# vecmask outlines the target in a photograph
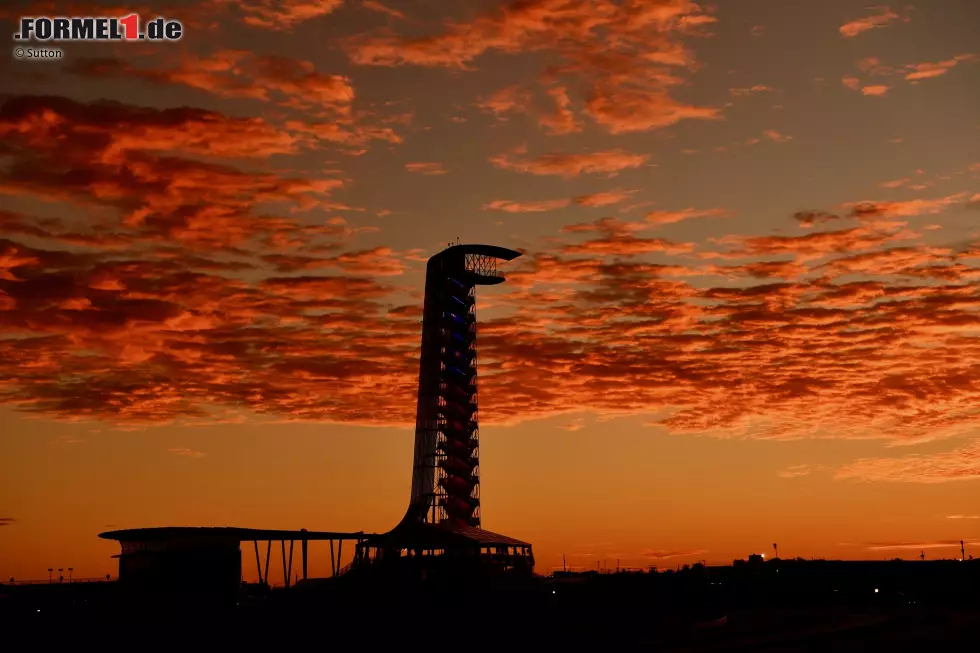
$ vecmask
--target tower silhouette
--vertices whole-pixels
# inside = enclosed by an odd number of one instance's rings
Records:
[[[430,523],[456,527],[480,527],[479,456],[475,290],[477,285],[495,285],[505,281],[496,271],[496,260],[510,261],[520,256],[519,252],[491,245],[452,244],[427,262],[423,314],[413,473],[409,506],[402,523]]]

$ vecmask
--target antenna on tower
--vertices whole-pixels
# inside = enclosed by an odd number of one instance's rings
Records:
[[[965,561],[965,548],[964,541],[962,540],[960,541],[961,547],[961,561]]]

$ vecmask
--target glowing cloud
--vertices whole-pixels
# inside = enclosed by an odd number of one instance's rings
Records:
[[[885,27],[892,22],[899,19],[901,17],[887,6],[874,7],[874,13],[864,17],[853,20],[842,25],[839,29],[841,35],[848,38],[852,38],[873,29]]]
[[[555,175],[567,177],[575,177],[585,174],[606,174],[611,176],[623,170],[640,167],[648,161],[650,156],[630,153],[621,149],[607,150],[589,153],[549,153],[533,158],[516,158],[526,151],[522,148],[510,153],[501,154],[489,158],[492,164],[499,168],[537,175]]]
[[[410,162],[405,164],[405,169],[410,172],[426,175],[435,176],[447,174],[448,170],[443,167],[441,163],[435,162]]]
[[[967,445],[951,451],[933,454],[914,454],[889,458],[864,458],[846,465],[836,472],[837,479],[852,479],[865,481],[888,482],[923,483],[931,484],[951,481],[980,480],[980,441],[974,441]]]

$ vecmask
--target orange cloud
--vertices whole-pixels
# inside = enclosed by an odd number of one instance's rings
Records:
[[[920,550],[942,548],[958,548],[962,545],[960,540],[947,540],[943,541],[928,541],[891,543],[885,542],[874,542],[865,544],[869,550],[881,551],[890,550]],[[962,542],[966,545],[973,546],[980,544],[980,541],[972,540]]]
[[[140,69],[127,61],[111,58],[94,59],[76,58],[66,64],[66,72],[89,78],[136,78],[150,83],[183,85],[223,97],[271,101],[286,106],[333,111],[346,112],[356,95],[348,77],[319,73],[311,62],[270,55],[257,55],[247,50],[219,50],[203,58],[185,53],[176,65]]]
[[[764,137],[774,142],[781,143],[785,143],[793,140],[792,136],[781,134],[780,132],[773,130],[766,130],[763,134]]]
[[[908,178],[903,178],[884,182],[880,184],[881,187],[890,189],[899,188],[908,184],[912,181]]]
[[[701,8],[691,3],[672,2],[664,5],[623,7],[608,0],[593,2],[558,0],[533,0],[529,2],[513,2],[467,22],[450,23],[443,34],[414,38],[401,38],[391,34],[365,35],[348,42],[348,53],[354,63],[374,65],[399,65],[403,64],[465,68],[478,57],[489,51],[512,53],[556,48],[568,40],[587,43],[599,39],[602,27],[625,37],[651,36],[677,31],[690,31],[695,25],[694,17],[703,16]],[[663,46],[664,37],[657,37],[654,46]]]
[[[678,551],[660,550],[656,550],[646,549],[641,554],[642,556],[653,560],[663,560],[675,558],[688,558],[709,553],[709,550],[703,549]]]
[[[697,119],[716,120],[721,118],[720,109],[709,107],[699,107],[677,103],[667,93],[658,91],[642,91],[599,88],[587,102],[588,110],[597,123],[606,127],[610,133],[616,134],[655,129],[670,126],[685,119]]]
[[[657,238],[638,238],[632,234],[648,228],[647,224],[626,222],[607,217],[591,223],[570,225],[563,228],[566,233],[579,233],[598,232],[603,234],[602,238],[592,239],[581,243],[567,245],[562,248],[562,252],[568,254],[584,254],[610,256],[633,256],[657,252],[672,254],[687,253],[693,251],[693,245],[689,243],[679,243]]]
[[[858,62],[857,66],[861,71],[876,75],[889,75],[895,72],[893,68],[883,65],[878,57],[866,57]]]
[[[410,172],[433,176],[443,175],[448,173],[441,163],[435,162],[410,162],[405,164],[405,169]]]
[[[572,204],[589,207],[601,207],[616,204],[628,198],[637,191],[614,190],[576,197],[571,199],[560,199],[526,202],[520,202],[505,200],[495,200],[485,205],[483,209],[513,213],[542,212],[564,208]]]
[[[284,273],[333,268],[337,268],[351,275],[374,276],[399,276],[405,271],[405,265],[389,247],[376,247],[368,250],[344,252],[334,256],[326,257],[322,255],[313,256],[298,254],[269,254],[262,257],[263,261],[273,265],[277,272]]]
[[[747,277],[771,279],[775,278],[784,279],[795,279],[803,276],[809,271],[807,266],[795,261],[763,261],[739,265],[727,266],[713,266],[706,270],[712,274],[735,278],[740,277]]]
[[[799,465],[792,465],[778,472],[778,476],[782,478],[796,478],[809,475],[812,471],[811,465],[801,464]]]
[[[915,64],[910,64],[905,67],[906,72],[905,79],[911,81],[918,81],[938,77],[944,75],[960,63],[976,61],[980,60],[980,55],[976,54],[961,54],[947,60],[936,62],[931,62]]]
[[[909,64],[899,68],[884,65],[878,57],[868,57],[859,61],[857,65],[859,69],[865,73],[875,76],[893,76],[900,75],[914,84],[926,79],[934,78],[944,75],[959,64],[974,61],[980,61],[980,54],[960,54],[944,61]],[[862,84],[860,79],[852,75],[845,75],[842,79],[842,83],[849,88],[856,91],[861,91],[864,96],[882,96],[888,93],[890,86],[886,84]]]
[[[134,240],[132,255],[108,257],[32,249],[13,243],[0,243],[0,250],[28,252],[30,261],[13,268],[14,279],[0,282],[0,292],[11,299],[0,328],[4,334],[20,333],[18,354],[9,338],[0,342],[3,355],[0,399],[23,409],[78,419],[163,422],[175,419],[209,419],[205,406],[214,403],[308,416],[330,410],[297,384],[335,382],[319,378],[331,371],[348,379],[330,391],[351,394],[361,373],[353,364],[345,369],[343,354],[325,356],[308,347],[322,335],[321,343],[370,330],[369,321],[380,312],[371,299],[384,297],[388,291],[372,280],[348,276],[271,278],[255,284],[203,271],[207,262],[173,250],[145,250]],[[290,358],[307,348],[300,364],[291,365]],[[248,370],[250,360],[268,368]],[[392,323],[382,323],[392,335],[398,330]],[[188,450],[176,450],[177,455],[194,455]],[[166,368],[166,377],[152,373]],[[85,382],[61,382],[69,377]]]
[[[967,198],[967,193],[957,193],[948,196],[932,199],[921,199],[902,201],[864,201],[845,204],[843,208],[850,209],[850,216],[864,219],[871,218],[912,217],[922,215],[932,215],[940,213],[951,206],[965,202]]]
[[[679,243],[657,238],[639,238],[628,234],[623,236],[610,236],[586,241],[582,243],[564,246],[561,251],[566,254],[613,256],[622,256],[626,257],[654,253],[662,253],[675,254],[692,252],[694,248],[691,243]]]
[[[488,98],[479,100],[475,105],[480,109],[494,113],[499,119],[510,113],[525,113],[530,103],[530,93],[525,89],[519,86],[509,86],[494,92]]]
[[[769,236],[731,238],[739,255],[758,257],[772,252],[774,259],[708,269],[649,262],[646,257],[690,256],[694,245],[639,237],[651,224],[606,218],[564,228],[564,237],[585,239],[559,243],[560,254],[530,251],[508,275],[509,285],[495,299],[499,314],[481,322],[481,392],[494,399],[493,419],[510,422],[584,409],[602,414],[669,413],[657,427],[721,437],[933,439],[961,434],[975,427],[975,309],[975,280],[956,285],[910,283],[908,276],[843,283],[832,274],[862,267],[880,272],[939,259],[926,248],[879,255],[897,234],[864,228],[792,238]],[[201,254],[196,261],[186,251],[134,249],[141,255],[68,252],[0,243],[6,273],[0,284],[7,305],[0,330],[32,336],[0,341],[0,399],[24,410],[57,416],[125,421],[207,420],[206,406],[231,405],[284,419],[410,424],[419,306],[392,302],[399,289],[378,283],[379,266],[389,259],[410,260],[383,249],[343,251],[338,241],[351,227],[332,222],[329,256],[312,253],[299,224],[291,225],[296,251],[269,251],[260,256]],[[767,279],[764,283],[709,288],[702,279],[711,274]],[[3,221],[17,229],[41,228],[50,233],[57,227],[11,213]],[[254,264],[240,279],[218,266],[236,260]],[[314,275],[321,266],[359,272],[336,277]],[[263,276],[267,265],[275,266],[278,276]]]
[[[545,212],[563,208],[569,205],[571,201],[564,199],[559,199],[555,200],[548,200],[533,202],[519,202],[504,200],[495,200],[483,206],[483,210],[489,210],[513,213],[522,213]]]
[[[566,233],[581,233],[600,232],[615,236],[626,235],[641,231],[647,230],[649,226],[643,223],[633,222],[625,222],[612,217],[606,217],[587,223],[575,224],[563,226],[562,231]]]
[[[555,87],[547,90],[555,103],[554,111],[540,117],[539,123],[547,129],[551,135],[564,135],[578,132],[582,130],[582,126],[571,109],[571,102],[566,87]]]
[[[872,276],[883,276],[913,273],[916,268],[930,264],[949,262],[951,251],[939,248],[925,248],[899,247],[841,257],[814,269],[828,273],[835,277],[857,274]]]
[[[120,161],[133,151],[173,151],[210,156],[237,158],[261,157],[298,151],[302,144],[299,138],[276,128],[259,118],[241,119],[199,109],[183,108],[162,110],[139,108],[123,104],[103,102],[81,104],[65,98],[21,96],[7,102],[0,113],[0,135],[16,139],[21,145],[42,148],[52,140],[60,141],[65,149],[77,144],[84,149],[76,153],[106,164]]]
[[[210,0],[216,7],[227,6],[237,9],[242,15],[242,20],[246,25],[276,30],[287,30],[302,22],[328,15],[338,8],[343,5],[344,0]]]
[[[614,190],[575,197],[572,201],[576,204],[591,207],[601,207],[616,204],[630,198],[637,191],[633,190]]]
[[[525,154],[525,149],[521,148],[511,153],[496,155],[490,158],[490,162],[499,168],[537,175],[556,175],[570,178],[586,174],[607,174],[612,176],[623,170],[640,167],[648,161],[649,156],[630,153],[619,149],[577,154],[567,153],[549,153],[533,158],[518,159],[515,155]]]
[[[316,299],[333,300],[341,298],[360,299],[371,299],[385,296],[391,290],[387,287],[379,285],[373,279],[345,276],[295,276],[291,277],[273,277],[265,279],[259,284],[261,288],[275,294],[303,299]]]
[[[491,52],[511,54],[546,51],[555,52],[564,62],[549,69],[546,75],[551,80],[570,75],[588,80],[593,85],[585,107],[595,121],[613,133],[659,129],[686,119],[719,119],[720,109],[682,104],[670,96],[668,89],[683,80],[668,71],[669,67],[684,68],[692,66],[694,60],[679,37],[698,33],[716,20],[693,2],[670,2],[665,4],[619,3],[608,0],[532,0],[509,3],[467,21],[449,23],[442,34],[405,38],[389,32],[363,35],[347,40],[346,49],[354,64],[391,66],[402,65],[438,66],[470,70],[478,57]],[[564,86],[549,89],[557,105],[555,113],[545,116],[541,123],[553,133],[570,133],[578,129]],[[623,46],[614,51],[608,47],[610,41]]]
[[[880,482],[939,483],[957,480],[980,480],[980,441],[974,441],[962,447],[951,451],[932,454],[913,454],[889,458],[863,458],[848,464],[839,469],[836,475],[837,479],[851,479]]]
[[[168,451],[170,453],[179,456],[194,458],[201,458],[206,457],[204,453],[199,451],[183,447],[169,448]]]
[[[901,17],[887,6],[874,7],[875,12],[867,16],[846,23],[839,28],[840,34],[845,37],[852,38],[872,29],[884,27]]]
[[[882,96],[886,94],[889,90],[889,86],[885,85],[872,85],[868,86],[864,86],[861,90],[863,95],[868,96]]]
[[[271,56],[259,56],[242,50],[219,50],[204,58],[184,54],[178,63],[149,68],[139,68],[128,62],[113,58],[93,59],[72,59],[65,67],[66,72],[88,78],[103,78],[136,79],[155,84],[188,86],[220,97],[270,102],[289,109],[300,110],[311,115],[313,120],[286,120],[282,133],[302,141],[305,147],[317,148],[326,143],[348,146],[354,154],[363,153],[368,143],[374,139],[400,144],[401,138],[391,127],[372,124],[373,116],[353,111],[355,93],[349,79],[343,76],[319,73],[311,62]],[[404,115],[379,119],[383,124],[404,123]]]
[[[743,97],[762,92],[772,92],[774,89],[762,84],[749,87],[737,88],[730,88],[729,93],[735,97]]]
[[[405,15],[400,11],[390,8],[376,0],[363,0],[361,6],[372,11],[382,13],[392,18],[400,19],[404,19]]]
[[[794,214],[793,218],[797,220],[802,228],[810,228],[817,224],[821,224],[834,221],[841,219],[838,215],[829,213],[825,211],[814,211],[801,211]]]
[[[402,137],[391,128],[357,124],[353,121],[313,121],[289,120],[284,123],[284,129],[301,138],[304,145],[313,148],[319,148],[328,143],[349,148],[346,153],[356,155],[363,154],[368,146],[373,141],[381,141],[393,144],[399,144],[403,142]]]
[[[691,208],[687,208],[679,211],[667,211],[659,210],[648,213],[645,217],[646,221],[652,224],[658,225],[671,224],[694,218],[711,217],[718,217],[723,216],[727,213],[721,209],[698,210]]]
[[[83,105],[57,98],[18,97],[7,101],[0,110],[0,130],[8,145],[12,163],[0,176],[0,192],[34,196],[119,211],[122,223],[94,220],[48,232],[51,236],[76,245],[116,247],[136,239],[161,244],[177,244],[196,249],[230,250],[248,243],[263,242],[275,246],[328,233],[329,229],[301,224],[294,219],[251,215],[252,208],[266,202],[284,202],[308,211],[325,203],[330,193],[344,186],[339,179],[286,176],[265,172],[246,172],[229,165],[198,160],[202,157],[245,156],[250,145],[258,150],[280,149],[281,143],[257,121],[237,121],[214,113],[179,110],[169,113],[118,104]],[[118,124],[130,124],[134,132],[152,135],[143,150],[133,139],[118,137]],[[151,151],[169,143],[172,151],[163,153]],[[222,133],[238,143],[219,142]],[[179,153],[192,154],[196,158],[178,158]]]
[[[868,228],[855,228],[846,230],[811,233],[803,236],[729,236],[717,240],[717,242],[735,245],[740,248],[723,255],[729,258],[774,255],[792,255],[805,260],[818,258],[837,253],[845,253],[849,251],[866,251],[882,245],[896,237],[897,233]],[[706,258],[715,257],[714,253],[705,253]]]

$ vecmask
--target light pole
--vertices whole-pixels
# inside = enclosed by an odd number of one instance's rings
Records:
[[[69,583],[70,585],[72,581],[72,577],[73,567],[69,567],[68,569],[69,573]]]
[[[53,568],[48,568],[47,570],[49,573],[49,584],[53,583],[52,582],[52,576]]]
[[[63,568],[58,568],[59,574],[59,583],[63,583]]]

